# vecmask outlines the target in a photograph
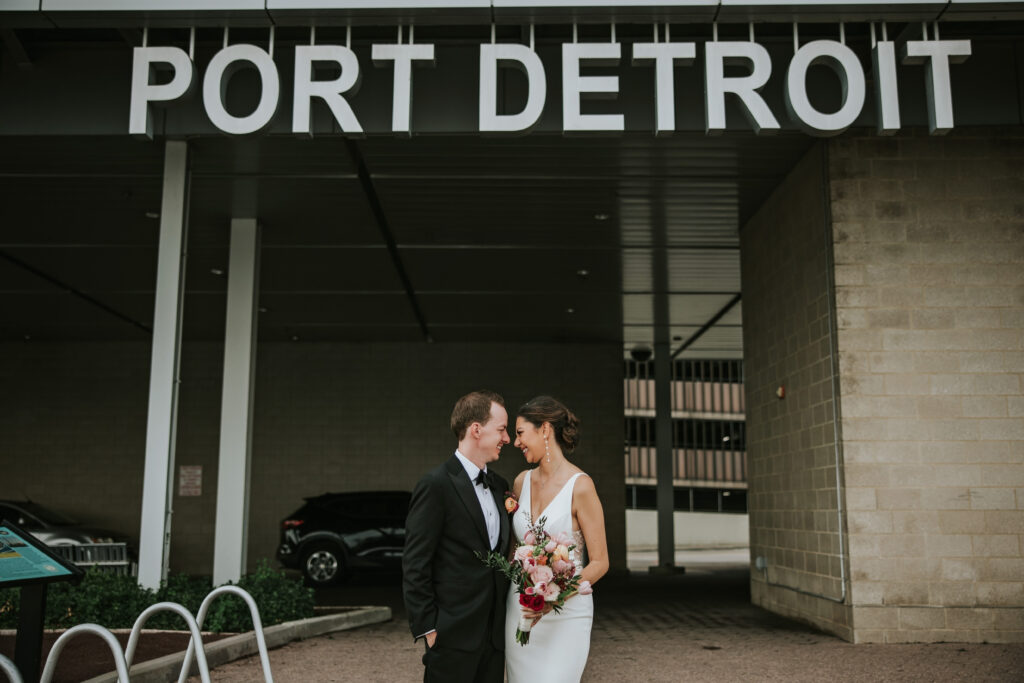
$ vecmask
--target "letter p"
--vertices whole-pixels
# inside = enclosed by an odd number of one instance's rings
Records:
[[[143,47],[134,49],[131,94],[129,134],[152,139],[153,131],[150,103],[172,101],[181,97],[192,87],[194,70],[192,61],[183,49],[172,47]],[[157,64],[169,67],[173,74],[169,82],[161,84],[151,84],[153,72],[158,69]]]

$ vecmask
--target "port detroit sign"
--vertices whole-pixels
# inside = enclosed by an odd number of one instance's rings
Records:
[[[767,49],[755,41],[662,42],[574,42],[562,44],[560,66],[561,126],[564,133],[620,132],[626,127],[621,113],[585,113],[583,103],[590,98],[615,98],[620,92],[620,76],[601,72],[603,67],[629,65],[624,77],[655,78],[654,96],[650,104],[655,133],[670,133],[676,129],[676,104],[680,101],[703,107],[707,134],[726,132],[726,102],[733,101],[745,115],[749,128],[759,134],[779,131],[781,115],[813,136],[837,135],[853,125],[866,105],[868,79],[860,59],[850,47],[840,41],[816,40],[799,46],[784,64],[774,63]],[[177,47],[143,47],[134,49],[129,124],[130,135],[153,136],[152,109],[155,104],[172,106],[198,88],[207,117],[218,130],[231,135],[252,135],[270,126],[284,97],[291,98],[291,132],[311,135],[311,105],[315,99],[324,102],[343,134],[358,135],[365,132],[350,103],[364,77],[393,79],[390,132],[397,135],[411,134],[413,80],[416,69],[435,65],[435,45],[427,43],[372,44],[372,69],[361,63],[353,49],[342,45],[296,45],[291,94],[283,94],[279,71],[271,52],[252,44],[232,44],[216,52],[201,75],[187,52]],[[482,134],[525,134],[537,125],[552,93],[544,63],[531,46],[511,43],[479,44],[479,80],[466,86],[478,88],[478,132]],[[920,65],[919,78],[924,80],[928,121],[932,134],[946,133],[954,126],[950,66],[971,56],[970,40],[933,40],[905,41],[898,52],[895,41],[878,40],[870,50],[876,127],[880,134],[893,134],[901,128],[897,64]],[[224,97],[232,75],[243,68],[257,71],[260,91],[257,105],[245,114],[229,111]],[[813,65],[826,65],[841,88],[841,103],[825,112],[816,107],[809,92],[808,73]],[[508,111],[499,106],[499,82],[503,69],[516,69],[525,76],[525,96]],[[676,69],[693,68],[700,49],[704,92],[676,93]],[[785,112],[773,111],[761,93],[774,71],[785,68],[784,94]],[[170,73],[157,80],[154,74],[160,70]],[[316,77],[329,71],[329,78]]]

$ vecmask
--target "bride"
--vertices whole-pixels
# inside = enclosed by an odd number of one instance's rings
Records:
[[[607,572],[609,566],[602,506],[591,478],[565,457],[579,442],[579,420],[564,405],[551,397],[539,396],[522,405],[517,414],[515,446],[521,449],[528,464],[539,466],[519,473],[513,487],[520,504],[512,520],[517,545],[521,545],[530,525],[546,517],[544,528],[550,534],[572,534],[576,544],[572,559],[581,575],[581,592],[569,598],[558,614],[547,608],[541,614],[521,609],[514,584],[510,590],[506,609],[505,642],[506,665],[509,683],[580,680],[587,661],[593,615],[593,599],[589,588]],[[535,619],[528,645],[516,644],[515,635],[521,615]],[[589,561],[584,567],[584,546]]]

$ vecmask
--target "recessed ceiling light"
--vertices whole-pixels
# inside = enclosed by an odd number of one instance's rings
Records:
[[[590,271],[584,268],[585,269],[579,269],[576,273],[578,277],[584,278],[588,276]]]
[[[258,309],[260,313],[267,313],[268,311],[268,309],[264,307],[259,307],[259,309]]]
[[[573,314],[575,313],[575,309],[571,307],[569,308],[567,308],[566,311],[569,314]]]
[[[292,335],[291,337],[291,341],[299,341],[300,337],[297,335]]]
[[[27,341],[32,339],[31,335],[29,334],[25,334],[23,338]]]
[[[726,435],[727,436],[723,436],[722,441],[725,442],[729,442],[730,440],[730,436]]]
[[[722,492],[723,497],[727,497],[731,496],[731,492],[729,491],[723,491],[723,494]]]
[[[160,213],[152,211],[147,211],[145,214],[145,218],[156,219],[160,217]]]
[[[211,267],[210,272],[215,275],[220,276],[224,274],[224,270],[217,268],[212,268]]]
[[[599,212],[594,215],[594,219],[598,221],[607,221],[611,216],[607,213]]]

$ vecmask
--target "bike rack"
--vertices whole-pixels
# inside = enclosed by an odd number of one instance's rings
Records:
[[[39,683],[51,683],[59,656],[68,640],[83,633],[92,633],[98,635],[106,642],[114,656],[116,670],[122,683],[128,683],[129,681],[126,662],[123,651],[115,636],[105,628],[96,624],[78,624],[67,630],[56,640],[49,654]]]
[[[266,644],[258,608],[252,596],[245,590],[237,586],[225,585],[214,589],[206,597],[200,607],[196,621],[199,626],[203,623],[209,608],[215,598],[225,594],[234,594],[244,599],[249,608],[262,665],[265,683],[274,683],[270,667]],[[202,640],[194,638],[190,641],[178,682],[185,683],[193,654],[196,642],[202,645]]]
[[[0,668],[6,675],[10,683],[23,683],[23,679],[21,678],[20,673],[11,660],[0,654]]]
[[[152,605],[143,611],[137,619],[130,633],[125,656],[125,663],[130,668],[138,642],[142,628],[147,621],[155,614],[162,611],[169,611],[180,615],[186,622],[191,633],[191,638],[189,642],[189,652],[184,661],[181,675],[185,676],[191,657],[191,653],[195,643],[202,644],[201,634],[196,620],[186,608],[178,603],[168,602],[162,602]],[[210,683],[209,671],[204,649],[200,648],[197,654],[200,676],[202,683]],[[120,683],[128,683],[126,677]]]

